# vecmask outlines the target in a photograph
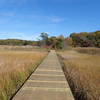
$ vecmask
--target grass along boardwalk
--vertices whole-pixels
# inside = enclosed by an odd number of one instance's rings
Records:
[[[30,77],[27,81],[15,96],[13,99],[14,100],[74,100],[73,96],[70,89],[65,77],[65,76],[62,70],[61,66],[59,62],[55,51],[53,50],[52,50],[41,64],[36,70]]]

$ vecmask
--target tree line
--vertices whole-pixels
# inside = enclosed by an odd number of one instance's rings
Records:
[[[43,39],[39,41],[40,45],[39,43],[40,46],[52,48],[59,49],[67,48],[68,46],[75,47],[100,47],[100,31],[95,31],[97,32],[85,32],[75,33],[71,33],[69,37],[66,37],[66,38],[62,35],[56,37],[52,36],[53,37],[48,37],[48,34],[46,33],[41,33],[40,37]]]
[[[64,36],[62,35],[55,37],[57,36],[53,36],[49,37],[47,33],[43,32],[42,34],[41,32],[40,38],[41,36],[41,40],[38,41],[39,46],[41,47],[50,48],[57,49],[61,49],[66,48],[66,45]]]
[[[0,40],[0,45],[14,45],[12,46],[16,45],[20,46],[31,45],[37,45],[37,41],[29,41],[25,40],[13,39],[6,39],[4,40]]]
[[[100,47],[100,31],[96,31],[96,32],[87,33],[89,32],[74,33],[71,33],[69,37],[64,37],[63,35],[57,36],[52,36],[50,37],[47,33],[43,32],[40,34],[40,38],[41,37],[38,41],[29,41],[25,40],[13,39],[0,40],[0,45],[19,45],[17,46],[28,45],[39,46],[45,48],[49,48],[60,49],[64,49],[68,47],[68,46],[75,47]]]
[[[92,32],[90,33],[86,32],[76,33],[72,33],[70,36],[70,37],[72,40],[72,46],[77,47],[77,46],[82,47],[100,47],[100,31],[95,31],[97,32]]]

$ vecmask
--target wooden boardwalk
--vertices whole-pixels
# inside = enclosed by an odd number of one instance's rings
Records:
[[[52,50],[41,64],[36,70],[30,77],[27,81],[15,96],[13,99],[14,100],[74,100],[73,96],[70,89],[65,77],[64,73],[63,72],[60,64],[57,57],[56,52]]]

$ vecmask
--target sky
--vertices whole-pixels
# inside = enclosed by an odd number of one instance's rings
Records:
[[[8,39],[12,38],[28,40],[36,40],[38,39],[41,32],[46,32],[50,35],[48,36],[54,36],[63,35],[66,37],[70,35],[70,33],[75,32],[92,32],[98,30],[100,30],[100,0],[0,0],[0,39]]]

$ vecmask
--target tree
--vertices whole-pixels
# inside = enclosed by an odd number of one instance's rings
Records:
[[[75,33],[73,33],[69,36],[71,37],[73,41],[73,45],[74,47],[78,46],[83,47],[94,47],[94,46],[96,47],[100,47],[100,31],[96,31],[97,32],[86,33],[88,32]]]
[[[53,36],[54,37],[50,37],[49,40],[49,44],[50,48],[56,49],[56,46],[57,38]]]
[[[94,32],[95,41],[95,45],[96,47],[100,47],[100,31],[95,31],[97,32]]]
[[[72,38],[70,37],[68,37],[65,39],[66,45],[71,46],[72,46],[73,42]]]
[[[49,38],[49,46],[52,48],[56,49],[60,49],[64,48],[65,44],[64,46],[64,37],[61,35],[57,37],[53,37],[55,36]]]
[[[43,32],[43,34],[42,32],[40,36],[41,38],[41,39],[38,43],[40,44],[41,42],[41,46],[44,47],[56,49],[61,49],[65,46],[64,42],[65,40],[63,36],[61,35],[57,37],[53,36],[52,37],[48,37],[48,34]]]
[[[41,45],[43,47],[45,47],[47,45],[48,41],[48,34],[44,32],[42,32],[40,36],[42,38]]]
[[[58,45],[59,43],[58,48],[61,49],[66,49],[67,46],[66,43],[65,39],[63,35],[59,35],[61,36],[58,36]]]

